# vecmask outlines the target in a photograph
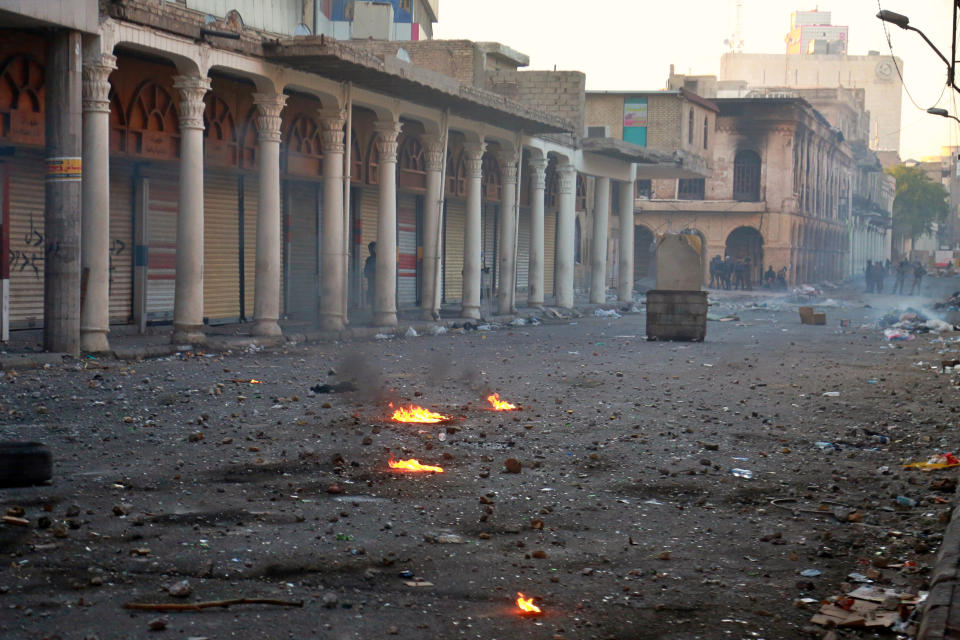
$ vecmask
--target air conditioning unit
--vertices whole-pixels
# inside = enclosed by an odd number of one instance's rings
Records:
[[[606,138],[610,137],[610,127],[607,125],[592,125],[586,127],[585,136],[587,138]]]

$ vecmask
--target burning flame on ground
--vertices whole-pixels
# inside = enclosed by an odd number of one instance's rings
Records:
[[[418,406],[411,405],[408,407],[400,407],[396,409],[392,415],[392,419],[399,422],[420,423],[436,423],[449,420],[449,417]]]
[[[423,465],[416,459],[412,459],[397,461],[391,459],[387,462],[390,468],[402,471],[419,472],[429,472],[444,473],[444,468],[437,466]]]
[[[533,604],[533,598],[526,598],[523,593],[517,592],[518,597],[516,602],[518,607],[526,614],[538,614],[542,613],[541,609],[537,606]]]
[[[505,411],[516,410],[518,406],[506,401],[500,400],[498,393],[494,393],[487,397],[487,399],[496,411]]]

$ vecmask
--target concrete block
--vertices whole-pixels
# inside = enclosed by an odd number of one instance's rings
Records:
[[[662,237],[658,243],[657,252],[657,290],[692,291],[700,291],[702,283],[702,272],[701,244],[699,236],[688,234],[669,234]]]

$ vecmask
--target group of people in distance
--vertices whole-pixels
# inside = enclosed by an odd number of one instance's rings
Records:
[[[711,260],[709,265],[710,279],[710,288],[724,289],[753,290],[752,263],[750,256],[736,261],[731,255],[724,258],[716,254]],[[786,289],[786,266],[778,272],[774,272],[772,265],[762,275],[762,287],[769,289]]]
[[[928,273],[920,262],[911,263],[904,258],[895,265],[888,259],[884,262],[868,260],[864,271],[867,293],[883,293],[885,280],[888,275],[895,277],[894,284],[890,293],[905,295],[905,283],[908,275],[912,274],[912,281],[909,296],[920,289],[923,276]]]

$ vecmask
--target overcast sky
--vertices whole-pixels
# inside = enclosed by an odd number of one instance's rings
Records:
[[[498,41],[531,57],[530,69],[580,70],[586,73],[588,90],[639,89],[664,89],[671,62],[678,73],[719,74],[719,57],[727,49],[724,42],[734,31],[737,0],[482,0],[441,0],[435,38]],[[951,0],[832,0],[818,3],[798,0],[742,0],[742,34],[745,53],[784,53],[791,11],[815,9],[832,12],[833,24],[850,26],[849,54],[862,55],[873,49],[890,55],[882,23],[875,16],[880,7],[904,14],[949,58],[951,45]],[[937,105],[960,117],[960,96],[954,90],[945,90],[946,66],[917,34],[887,24],[894,54],[903,59],[906,88],[919,107],[915,107],[905,92],[902,105],[901,158],[938,155],[941,145],[960,145],[960,123],[925,113],[926,108]]]

